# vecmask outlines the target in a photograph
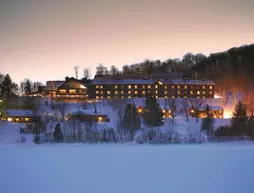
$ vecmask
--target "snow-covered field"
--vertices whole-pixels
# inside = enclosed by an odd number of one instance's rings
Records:
[[[70,145],[43,145],[28,147],[0,147],[0,193],[98,193],[207,193],[253,193],[254,159],[254,144],[244,143],[231,143],[229,144],[175,145],[85,145],[78,144]]]

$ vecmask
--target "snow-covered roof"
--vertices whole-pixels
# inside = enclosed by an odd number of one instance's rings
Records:
[[[96,114],[94,110],[94,109],[74,109],[70,110],[67,114],[69,114],[69,113],[73,115],[79,114],[80,115],[107,115],[104,113],[98,112],[98,109]]]
[[[148,79],[96,79],[91,81],[91,84],[152,84],[158,80]]]
[[[208,107],[212,110],[219,110],[223,111],[224,109],[222,107],[218,106],[210,106]],[[203,110],[207,107],[204,107],[200,110]]]
[[[176,80],[172,80],[172,83],[175,84],[195,85],[215,85],[215,83],[211,80],[188,80],[178,79]]]
[[[32,111],[28,110],[5,110],[6,114],[9,116],[18,116],[16,117],[23,116],[21,117],[26,116],[33,116],[34,115]]]

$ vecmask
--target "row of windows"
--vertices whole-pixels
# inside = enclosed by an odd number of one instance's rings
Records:
[[[171,88],[173,89],[177,88],[178,89],[182,88],[186,89],[189,87],[186,85],[172,85]],[[128,89],[132,89],[132,88],[136,89],[138,88],[138,85],[134,85],[128,85]],[[144,89],[147,87],[149,90],[151,87],[151,85],[140,85],[139,86],[141,86],[143,90]],[[115,89],[124,88],[124,85],[114,85],[114,87]],[[209,89],[213,89],[213,86],[208,86],[203,85],[202,88],[203,89],[207,89],[209,87]],[[96,89],[103,89],[103,85],[96,85]],[[164,88],[167,89],[168,89],[168,85],[164,85]],[[194,86],[192,85],[190,86],[188,86],[192,89],[194,89]],[[154,85],[154,88],[158,88],[158,85]],[[195,87],[198,89],[201,87],[197,86]]]
[[[201,92],[203,95],[206,94],[206,91],[190,91],[191,96],[192,95],[194,94],[201,95]],[[124,90],[119,91],[121,92],[117,91],[112,92],[109,90],[105,92],[107,93],[106,94],[110,95],[112,93],[117,94],[121,93],[119,94],[124,94]],[[138,94],[138,91],[137,90],[133,91],[129,90],[128,93],[129,94]],[[104,94],[104,91],[96,91],[96,94]],[[142,93],[143,95],[146,94],[146,91],[143,90]],[[180,94],[184,92],[178,91],[177,90],[177,94]],[[168,91],[164,91],[164,94],[167,95],[168,93]],[[211,91],[208,93],[212,95],[214,93]],[[158,94],[158,92],[156,89],[155,93]],[[186,92],[183,93],[186,94]]]
[[[109,96],[103,97],[105,96],[98,96],[97,94],[96,99],[102,98],[101,99],[106,98],[110,99],[108,98],[126,98],[126,96],[123,96],[123,95],[119,97],[118,96],[114,96],[114,97]],[[188,96],[182,96],[184,97],[178,96],[171,96],[171,98],[188,98]],[[198,98],[207,98],[204,96],[200,97],[202,96],[200,96],[195,97]],[[127,98],[133,98],[133,96],[127,96]],[[164,98],[168,98],[168,96],[164,96]],[[156,98],[158,98],[157,94],[155,97]]]
[[[76,94],[77,92],[78,91],[75,89],[69,89],[68,92],[70,94]],[[67,92],[67,90],[65,89],[60,89],[59,92],[61,94],[66,94]],[[85,91],[84,89],[80,89],[78,90],[80,94],[81,92],[82,94],[86,92]]]

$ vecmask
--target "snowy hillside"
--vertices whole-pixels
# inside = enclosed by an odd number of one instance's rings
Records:
[[[57,145],[47,146],[43,145],[34,147],[18,147],[0,148],[0,157],[1,161],[0,170],[0,182],[1,192],[6,193],[86,193],[167,193],[171,192],[178,193],[253,193],[252,178],[254,174],[253,161],[254,163],[253,144],[241,144],[236,143],[232,144],[189,145],[159,145],[155,146],[147,145]]]

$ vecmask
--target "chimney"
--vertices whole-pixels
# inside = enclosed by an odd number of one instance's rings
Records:
[[[69,77],[67,75],[65,78],[65,81],[68,81],[69,79]]]

